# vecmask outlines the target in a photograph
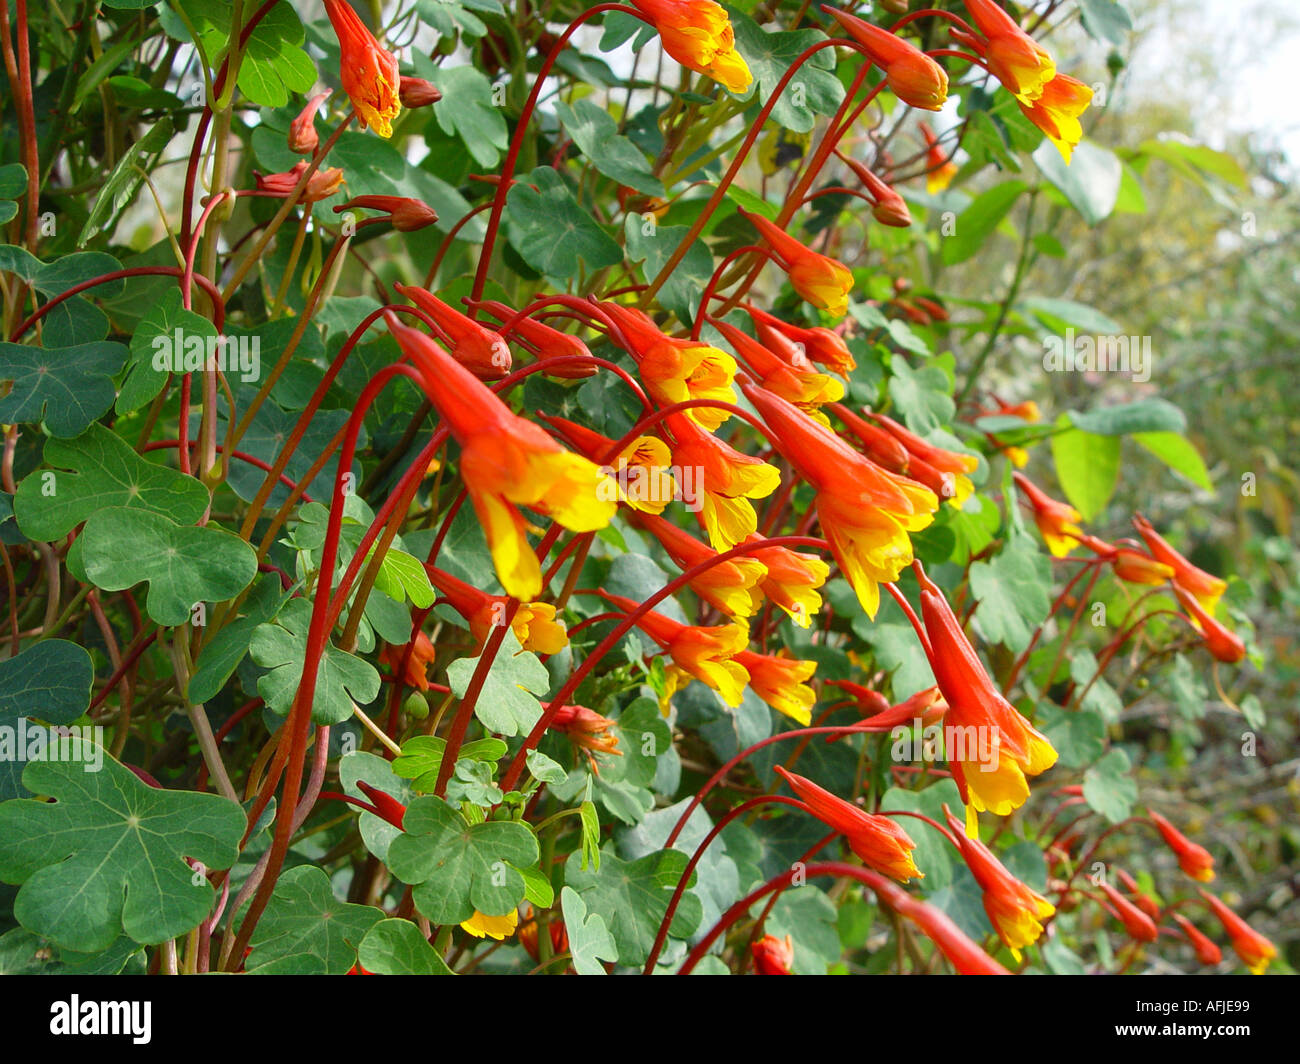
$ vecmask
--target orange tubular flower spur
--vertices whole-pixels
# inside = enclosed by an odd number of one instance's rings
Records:
[[[340,44],[340,75],[343,87],[352,102],[363,129],[370,125],[384,139],[392,136],[392,122],[400,112],[400,75],[396,56],[381,47],[373,35],[345,0],[324,0],[326,10]]]

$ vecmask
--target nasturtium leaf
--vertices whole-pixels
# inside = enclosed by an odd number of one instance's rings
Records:
[[[952,421],[955,410],[950,379],[936,358],[915,369],[901,356],[895,355],[890,358],[889,396],[899,411],[908,428],[922,436]]]
[[[836,924],[837,912],[836,906],[822,889],[810,884],[783,892],[774,905],[764,926],[766,933],[782,938],[788,935],[794,944],[794,958],[793,973],[824,975],[830,965],[839,960],[843,952]],[[761,912],[766,904],[766,899],[756,906],[755,912]],[[854,948],[862,948],[859,942]]]
[[[209,320],[183,307],[180,288],[169,288],[160,301],[149,309],[139,323],[130,342],[130,357],[116,402],[116,409],[119,414],[137,410],[155,398],[167,382],[170,370],[155,368],[155,360],[160,354],[167,357],[158,359],[161,364],[175,365],[178,330],[183,342],[196,337],[204,343],[205,356],[208,341],[217,337],[216,327]]]
[[[246,656],[252,636],[258,625],[272,620],[292,595],[292,591],[283,591],[277,574],[267,573],[259,578],[241,608],[241,615],[236,619],[227,621],[210,641],[203,644],[187,689],[187,697],[192,704],[203,704],[218,694]]]
[[[747,15],[733,8],[729,12],[734,33],[736,49],[745,60],[754,78],[753,101],[762,105],[772,97],[779,82],[802,52],[810,46],[826,39],[821,30],[813,29],[769,32]],[[828,48],[816,53],[806,61],[783,89],[771,113],[772,119],[781,126],[798,133],[811,132],[818,114],[831,115],[844,99],[844,86],[836,76],[833,50]]]
[[[284,717],[291,709],[302,678],[313,603],[304,598],[295,598],[285,605],[273,622],[261,624],[254,630],[248,649],[254,662],[272,671],[258,679],[258,691],[271,711]],[[319,665],[312,709],[312,721],[322,725],[338,724],[350,718],[355,705],[367,705],[377,697],[381,683],[379,674],[371,664],[334,646],[327,641]]]
[[[1080,513],[1085,520],[1093,520],[1101,513],[1113,494],[1118,482],[1120,458],[1120,441],[1118,437],[1071,429],[1051,437],[1051,448],[1058,479],[1067,499]]]
[[[1049,739],[1059,755],[1061,766],[1069,768],[1081,768],[1090,765],[1100,757],[1105,749],[1105,723],[1098,713],[1083,708],[1067,710],[1050,702],[1040,702],[1036,724]]]
[[[1066,164],[1056,146],[1045,139],[1031,156],[1045,178],[1061,192],[1089,226],[1096,226],[1112,213],[1117,202],[1122,176],[1122,164],[1113,152],[1087,141],[1080,143],[1074,150],[1070,164]]]
[[[1178,407],[1164,399],[1152,398],[1125,404],[1100,408],[1085,413],[1071,412],[1066,415],[1075,428],[1088,432],[1106,436],[1116,436],[1140,433],[1182,433],[1186,427],[1186,418]]]
[[[1105,725],[1118,723],[1123,709],[1123,701],[1115,690],[1105,678],[1096,656],[1088,648],[1075,648],[1070,655],[1069,667],[1071,679],[1076,686],[1076,690],[1083,691],[1080,712],[1086,711],[1098,714]]]
[[[1093,307],[1071,300],[1052,297],[1035,296],[1023,299],[1017,305],[1020,310],[1031,312],[1056,332],[1063,332],[1069,326],[1083,332],[1105,336],[1118,336],[1122,330],[1121,323]]]
[[[619,134],[617,122],[608,112],[588,97],[578,101],[571,107],[561,102],[556,104],[557,115],[579,149],[601,173],[623,185],[650,196],[663,196],[664,185],[653,173],[645,156],[629,139]]]
[[[1020,652],[1027,647],[1035,628],[1047,619],[1050,608],[1051,566],[1046,555],[1037,549],[1027,536],[1012,536],[998,554],[987,560],[973,563],[970,567],[971,591],[979,604],[974,617],[987,641],[1006,645],[1011,651]]]
[[[1206,491],[1213,491],[1213,486],[1203,459],[1194,445],[1179,432],[1142,432],[1131,435],[1133,440],[1158,458],[1170,468]]]
[[[1111,824],[1117,824],[1129,816],[1138,796],[1137,781],[1130,775],[1132,768],[1128,755],[1121,749],[1112,749],[1084,774],[1083,797],[1090,808],[1104,816]]]
[[[548,784],[562,783],[567,777],[567,773],[561,765],[540,751],[536,750],[529,750],[526,756],[526,762],[529,773],[541,783]]]
[[[1131,16],[1124,5],[1116,0],[1077,0],[1084,28],[1095,39],[1116,47],[1122,46],[1133,27]]]
[[[577,277],[584,263],[588,272],[618,264],[623,259],[623,251],[614,240],[576,200],[560,173],[550,166],[543,166],[520,178],[510,190],[507,199],[508,231],[510,240],[527,264],[544,275],[562,280]]]
[[[428,78],[444,95],[432,112],[444,132],[458,136],[476,162],[486,168],[495,167],[501,154],[509,144],[507,125],[501,109],[493,101],[493,85],[486,75],[471,64],[441,66]]]
[[[475,715],[490,731],[508,737],[529,732],[541,715],[541,705],[536,696],[545,694],[550,686],[550,675],[534,653],[523,651],[513,630],[507,628],[497,654],[491,665],[474,707]],[[463,698],[480,661],[478,657],[457,659],[447,666],[447,681],[455,697]]]
[[[617,944],[619,963],[625,965],[643,964],[647,959],[673,891],[684,873],[689,857],[677,849],[657,851],[634,861],[625,861],[608,849],[602,853],[599,869],[582,869],[578,852],[570,855],[565,867],[565,882],[581,896],[588,912],[601,916]],[[670,928],[670,934],[676,938],[687,938],[701,923],[702,907],[699,899],[689,888],[682,896]]]
[[[9,200],[17,200],[25,193],[27,186],[27,176],[25,167],[17,162],[0,166],[0,199]]]
[[[209,503],[209,491],[195,478],[141,457],[120,437],[102,425],[94,425],[81,435],[71,440],[46,439],[43,462],[56,470],[32,472],[19,486],[14,502],[15,516],[21,530],[33,540],[49,542],[66,534],[95,514],[113,508],[141,510],[187,525],[200,520]]]
[[[48,297],[57,296],[76,285],[121,269],[120,261],[103,252],[76,252],[50,262],[42,262],[23,249],[8,245],[0,245],[0,269],[15,273],[31,284],[36,291]],[[103,340],[108,334],[109,320],[100,309],[81,296],[73,296],[46,312],[42,319],[42,342],[48,348],[75,347]],[[97,299],[108,299],[120,293],[124,283],[119,280],[94,286]]]
[[[27,732],[39,730],[48,735],[47,725],[66,725],[80,716],[89,706],[94,670],[91,656],[82,646],[65,640],[49,639],[31,645],[13,657],[0,657],[0,801],[27,794],[20,782],[30,753],[41,757],[48,748],[48,740],[41,749],[33,749]],[[23,723],[23,718],[33,718],[43,723]]]
[[[6,224],[18,215],[18,206],[15,202],[4,200],[0,200],[0,224]]]
[[[480,38],[488,33],[487,27],[470,9],[499,15],[503,12],[499,0],[423,0],[417,0],[416,8],[421,19],[432,27],[442,37],[453,37],[458,30],[467,38]]]
[[[928,893],[952,885],[955,866],[960,860],[947,842],[924,823],[906,816],[897,821],[917,845],[912,855],[916,867],[926,875],[919,885],[924,892]],[[896,787],[889,789],[881,799],[881,811],[904,811],[920,813],[944,823],[943,808],[945,803],[960,818],[962,805],[960,794],[954,781],[947,779],[932,784],[919,792]]]
[[[139,943],[156,944],[192,930],[211,911],[216,891],[184,859],[190,857],[208,869],[226,869],[235,861],[247,821],[241,806],[217,795],[152,789],[111,757],[73,749],[84,758],[29,763],[22,782],[30,791],[56,800],[18,799],[0,804],[0,880],[20,885],[13,914],[24,927],[66,948],[86,953],[105,950],[124,932]]]
[[[477,911],[486,915],[503,915],[513,910],[525,896],[525,883],[517,868],[536,864],[539,854],[537,840],[530,828],[520,823],[497,821],[469,824],[457,810],[438,797],[419,797],[408,806],[404,819],[404,833],[391,841],[386,862],[395,876],[414,887],[413,898],[418,910],[436,924],[456,924],[468,919]]]
[[[250,941],[252,951],[246,961],[247,973],[257,975],[343,975],[356,963],[358,949],[369,930],[383,919],[383,911],[370,906],[341,902],[334,897],[328,876],[322,869],[312,865],[301,865],[282,874]]]
[[[574,970],[580,975],[602,975],[606,973],[601,961],[613,962],[618,960],[618,948],[606,925],[605,920],[597,913],[588,913],[587,907],[581,896],[572,887],[566,886],[561,890],[561,907]]]
[[[641,697],[619,712],[612,730],[619,740],[620,757],[601,757],[601,780],[611,783],[624,781],[635,786],[649,788],[655,777],[658,757],[669,749],[672,743],[671,731],[659,710],[656,700]]]
[[[114,508],[92,515],[81,536],[83,562],[88,580],[104,590],[122,590],[147,581],[146,611],[158,623],[169,627],[186,623],[195,604],[226,601],[247,587],[257,573],[256,553],[246,541],[217,527],[184,527],[158,514],[138,509]]]
[[[414,924],[407,920],[390,918],[381,920],[370,928],[359,946],[358,961],[363,971],[378,975],[449,975],[454,974],[443,959]]]
[[[0,342],[0,382],[13,382],[9,394],[0,400],[0,423],[34,423],[43,421],[53,437],[76,437],[113,405],[116,393],[112,377],[119,372],[128,354],[125,345],[108,341],[97,341],[69,347],[32,347]]]
[[[982,248],[1028,186],[1024,181],[1013,179],[996,185],[982,193],[958,215],[952,234],[944,236],[942,244],[942,257],[945,265],[953,265],[966,261]]]
[[[524,879],[525,885],[525,898],[534,908],[543,910],[551,908],[554,903],[554,889],[549,879],[539,868],[522,867],[516,869]]]
[[[391,546],[384,556],[376,577],[375,587],[399,603],[409,599],[415,607],[424,608],[431,606],[437,597],[423,564],[412,555]]]
[[[705,286],[713,273],[714,263],[707,246],[702,240],[696,239],[662,285],[659,292],[659,302],[683,323],[693,323]],[[658,275],[689,231],[687,226],[658,226],[639,215],[629,214],[624,225],[628,260],[633,262],[644,260],[643,271],[648,284]]]
[[[169,143],[174,132],[174,123],[170,116],[163,116],[146,133],[127,148],[102,186],[77,239],[77,247],[83,246],[97,235],[110,233],[122,211],[134,200],[147,175],[152,172],[155,162]]]

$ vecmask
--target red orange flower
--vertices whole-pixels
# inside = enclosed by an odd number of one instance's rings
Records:
[[[592,358],[591,353],[585,342],[578,337],[561,331],[530,317],[525,316],[516,321],[511,330],[515,338],[539,358],[575,357]],[[548,375],[568,379],[579,379],[589,377],[597,373],[594,365],[578,363],[570,363],[557,366],[548,366],[545,371]],[[485,300],[477,305],[482,309],[502,323],[515,319],[515,312],[504,304],[496,301]]]
[[[1017,103],[1022,111],[1047,137],[1057,148],[1068,165],[1071,161],[1073,151],[1083,138],[1083,129],[1078,117],[1089,107],[1094,90],[1077,79],[1065,74],[1058,74],[1046,84],[1038,98],[1028,103],[1018,99]]]
[[[1148,817],[1160,833],[1165,842],[1178,858],[1179,865],[1183,872],[1192,878],[1202,882],[1212,881],[1215,876],[1213,857],[1205,848],[1193,842],[1172,825],[1166,818],[1148,809]]]
[[[1128,935],[1137,942],[1155,942],[1158,936],[1158,930],[1153,920],[1135,904],[1127,899],[1109,883],[1102,881],[1099,886],[1114,908],[1115,914],[1122,922]]]
[[[1013,474],[1016,484],[1025,495],[1032,508],[1035,522],[1053,557],[1065,557],[1084,535],[1078,525],[1081,517],[1077,510],[1067,504],[1054,500],[1019,472]]]
[[[363,129],[371,125],[379,135],[387,139],[392,136],[392,121],[400,112],[400,75],[396,56],[382,48],[372,34],[345,0],[324,0],[326,10],[340,44],[340,75],[343,87],[353,104]]]
[[[816,588],[821,587],[829,576],[830,566],[815,555],[794,551],[781,545],[755,549],[750,556],[762,564],[767,571],[760,588],[770,601],[781,609],[799,626],[805,628],[810,626],[812,617],[821,609],[822,599]],[[763,537],[754,534],[745,539],[746,544],[761,541]]]
[[[712,322],[765,388],[800,407],[806,413],[826,424],[826,418],[818,408],[826,403],[839,401],[844,395],[844,384],[828,375],[812,371],[810,362],[805,359],[802,365],[788,363],[746,333],[724,321]]]
[[[450,605],[467,620],[472,637],[481,648],[493,628],[504,623],[508,602],[506,596],[490,595],[461,581],[449,573],[432,566],[425,566],[431,581]],[[535,602],[519,604],[510,624],[524,650],[546,655],[558,653],[568,644],[568,635],[563,620],[557,620],[555,605]]]
[[[1022,29],[1004,10],[991,0],[965,0],[966,7],[979,30],[987,39],[985,58],[991,73],[1022,103],[1028,104],[1040,98],[1057,72],[1051,55]]]
[[[573,744],[590,753],[598,752],[616,756],[623,756],[618,747],[618,736],[609,733],[615,722],[586,707],[574,705],[561,706],[551,719],[548,728],[564,732]],[[592,767],[596,766],[593,758]]]
[[[455,359],[470,370],[479,380],[496,380],[506,376],[512,365],[512,358],[508,345],[500,335],[466,316],[423,288],[397,283],[394,287],[434,321],[446,336]]]
[[[1222,959],[1222,954],[1220,948],[1206,936],[1187,918],[1179,913],[1174,913],[1173,918],[1193,946],[1198,961],[1203,965],[1214,966],[1220,963]]]
[[[734,659],[749,673],[751,689],[769,706],[798,723],[807,727],[811,722],[811,710],[816,701],[815,693],[806,683],[813,675],[818,664],[814,661],[803,661],[780,655],[766,655],[742,650]]]
[[[960,169],[939,144],[938,138],[927,123],[921,122],[919,127],[927,145],[926,191],[931,195],[935,195],[948,187]]]
[[[802,298],[814,306],[826,310],[834,316],[841,317],[848,311],[848,295],[854,285],[852,273],[840,262],[811,250],[766,218],[739,208],[739,212],[755,227],[770,246],[779,265],[786,271],[792,285]]]
[[[831,15],[864,48],[871,60],[881,68],[890,89],[901,101],[917,108],[934,111],[940,110],[947,98],[948,78],[942,66],[913,45],[890,32],[856,17],[823,5],[822,10]]]
[[[989,975],[1009,975],[1008,971],[976,945],[945,913],[931,905],[913,897],[905,891],[882,878],[878,883],[873,883],[872,888],[880,901],[894,911],[915,923],[935,944],[960,974]]]
[[[405,685],[424,691],[430,690],[430,682],[427,675],[428,666],[433,663],[436,657],[436,650],[430,640],[423,632],[418,632],[408,659],[407,651],[411,644],[396,645],[388,644],[380,654],[380,660],[395,672],[402,667],[402,662],[406,658],[406,666],[402,676],[402,681]]]
[[[789,975],[794,959],[792,938],[788,935],[783,939],[779,939],[769,933],[751,946],[757,972],[761,975]]]
[[[1250,927],[1248,923],[1217,897],[1201,889],[1201,895],[1219,920],[1228,934],[1234,950],[1253,974],[1262,974],[1277,954],[1276,948],[1267,938]]]
[[[867,416],[880,423],[880,427],[867,423],[841,406],[836,406],[835,411],[850,431],[866,445],[868,456],[885,468],[923,484],[938,496],[947,500],[959,510],[975,489],[968,475],[978,468],[979,461],[976,456],[947,450],[930,443],[884,415],[865,412]]]
[[[703,600],[733,618],[748,618],[756,612],[762,598],[760,583],[767,574],[766,566],[752,557],[737,556],[726,561],[714,564],[691,580],[688,585]],[[636,518],[635,523],[653,536],[684,572],[716,556],[717,552],[684,530],[658,516],[644,515]]]
[[[844,835],[852,851],[869,867],[900,882],[924,877],[914,864],[911,854],[916,845],[904,830],[889,817],[867,812],[853,803],[843,800],[806,778],[790,772],[778,765],[774,770],[788,783],[812,814],[828,826]]]
[[[744,60],[735,49],[733,28],[725,9],[710,0],[633,0],[634,4],[650,19],[659,33],[665,51],[680,64],[718,81],[734,93],[743,93],[752,82],[752,76]]]
[[[313,154],[320,143],[315,126],[315,118],[324,100],[328,98],[331,92],[327,91],[311,98],[301,112],[291,122],[288,137],[288,145],[291,151],[301,154]]]
[[[1175,582],[1173,588],[1175,595],[1189,615],[1193,626],[1202,634],[1206,648],[1216,660],[1229,664],[1234,664],[1245,658],[1246,652],[1244,641],[1211,616],[1194,596]]]
[[[1176,584],[1195,597],[1208,614],[1213,615],[1219,600],[1226,589],[1226,582],[1196,567],[1159,535],[1149,521],[1139,514],[1133,520],[1134,525],[1155,558],[1174,570],[1173,580]]]
[[[361,195],[353,198],[344,204],[334,207],[336,213],[355,208],[360,208],[380,211],[389,214],[389,219],[394,229],[400,232],[408,232],[417,231],[435,223],[438,218],[436,211],[421,201],[407,197],[379,195]]]
[[[610,463],[601,466],[613,479],[619,499],[635,511],[659,515],[677,495],[677,486],[671,472],[672,456],[667,444],[655,436],[639,436],[624,446]],[[539,415],[578,451],[595,462],[603,463],[617,442],[592,430],[560,417]]]
[[[810,361],[827,367],[833,372],[846,377],[856,366],[856,361],[842,337],[832,330],[822,326],[807,328],[790,324],[752,305],[745,308],[754,323],[759,341],[769,350],[793,366],[799,367]]]

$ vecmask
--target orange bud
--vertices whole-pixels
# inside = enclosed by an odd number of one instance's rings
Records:
[[[442,98],[442,94],[438,88],[430,82],[422,78],[407,76],[401,76],[399,80],[399,97],[402,107],[417,108],[428,106],[438,102]]]
[[[290,150],[300,154],[313,154],[319,145],[319,139],[314,122],[322,103],[331,93],[327,91],[312,97],[299,115],[291,123],[287,141]]]
[[[832,16],[862,46],[869,56],[883,71],[890,90],[903,102],[921,109],[939,111],[947,99],[948,77],[942,66],[916,47],[896,35],[853,16],[823,5],[822,10]]]

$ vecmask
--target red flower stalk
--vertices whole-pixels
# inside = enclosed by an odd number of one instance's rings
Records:
[[[1100,885],[1102,890],[1114,908],[1115,914],[1122,922],[1128,935],[1137,942],[1155,942],[1158,936],[1156,924],[1148,915],[1107,882],[1103,881]]]
[[[781,940],[770,934],[766,934],[751,947],[757,973],[761,975],[790,975],[794,960],[792,939],[790,935]]]
[[[792,365],[798,366],[802,362],[811,361],[828,367],[832,372],[845,376],[856,367],[856,362],[845,341],[833,330],[820,326],[805,328],[790,324],[750,304],[745,307],[755,325],[759,341],[768,349]]]
[[[734,659],[748,643],[748,631],[736,624],[709,627],[687,626],[652,610],[638,616],[636,625],[660,645],[673,661],[668,670],[668,689],[661,702],[661,708],[666,713],[671,696],[692,677],[717,691],[728,705],[737,706],[743,699],[744,688],[750,679],[747,670]],[[638,609],[640,604],[625,597],[611,594],[602,590],[600,594],[607,601],[629,614]]]
[[[829,429],[810,418],[793,405],[767,391],[742,382],[742,389],[766,422],[776,447],[814,489],[817,516],[835,557],[867,613],[874,617],[879,605],[879,582],[893,582],[913,558],[909,533],[930,525],[939,500],[927,488],[879,468]]]
[[[1253,930],[1249,924],[1218,898],[1202,889],[1200,894],[1220,921],[1228,935],[1234,950],[1253,974],[1262,974],[1277,954],[1276,947],[1264,936]]]
[[[894,911],[915,923],[935,944],[959,973],[965,975],[1009,975],[1008,971],[976,945],[945,913],[931,905],[913,897],[899,887],[883,879],[878,883],[873,883],[872,888],[880,901]]]
[[[779,265],[786,271],[791,283],[800,296],[812,305],[826,310],[835,317],[842,317],[848,310],[848,295],[854,285],[853,275],[842,263],[813,251],[763,216],[738,208],[740,214],[748,220],[770,246]]]
[[[1242,660],[1246,654],[1246,648],[1243,640],[1230,631],[1203,609],[1199,601],[1190,593],[1177,584],[1173,584],[1173,589],[1176,597],[1190,616],[1191,623],[1202,635],[1206,647],[1214,658],[1227,664],[1234,664]]]
[[[1183,872],[1197,881],[1208,882],[1215,878],[1214,859],[1206,849],[1190,840],[1161,815],[1148,809],[1148,817],[1176,857]]]
[[[433,105],[442,99],[442,94],[438,88],[430,82],[422,78],[402,75],[399,79],[399,99],[402,107],[413,109]]]
[[[355,197],[343,204],[332,208],[336,214],[354,208],[374,210],[389,214],[391,224],[395,230],[403,232],[417,231],[436,223],[438,217],[436,211],[423,202],[412,198],[381,195],[363,195]]]
[[[1215,966],[1221,962],[1222,956],[1220,948],[1197,928],[1191,921],[1180,913],[1173,913],[1173,918],[1185,936],[1193,946],[1196,958],[1202,965]]]
[[[823,5],[822,10],[832,16],[866,51],[870,59],[882,69],[889,88],[901,101],[917,108],[934,111],[940,110],[947,98],[948,78],[942,66],[913,45],[888,31],[848,14]]]
[[[607,525],[618,507],[605,475],[594,462],[565,450],[538,426],[518,416],[464,366],[423,333],[401,324],[391,313],[387,317],[389,329],[421,375],[426,394],[461,447],[460,474],[483,528],[505,593],[528,603],[542,591],[541,565],[527,539],[525,519],[516,507],[521,505],[547,515],[572,532],[593,532]]]
[[[592,358],[589,347],[578,337],[561,331],[530,317],[522,317],[511,327],[514,337],[540,359],[566,356]],[[555,367],[548,367],[545,372],[550,376],[567,379],[580,379],[589,377],[597,373],[594,364],[570,363]],[[503,303],[485,300],[477,305],[482,309],[502,323],[515,319],[516,313]]]
[[[763,564],[752,557],[738,556],[727,561],[715,564],[692,579],[688,585],[701,599],[733,618],[748,618],[756,612],[762,600],[760,583],[768,572]],[[633,519],[634,524],[646,530],[657,540],[681,570],[686,571],[716,556],[718,552],[677,526],[656,515],[639,515]]]
[[[778,765],[774,769],[791,787],[815,817],[844,836],[851,850],[872,869],[901,882],[923,877],[910,856],[916,845],[904,830],[889,817],[869,813],[853,803],[843,800],[804,777],[795,774]]]
[[[513,364],[509,347],[501,336],[458,311],[423,288],[398,283],[394,287],[436,322],[449,339],[453,356],[481,380],[497,380],[508,374]]]
[[[946,599],[918,564],[915,568],[921,587],[922,616],[929,639],[928,656],[938,685],[949,707],[945,720],[945,749],[947,759],[967,810],[967,835],[977,837],[977,812],[987,810],[1004,817],[1024,803],[1030,791],[1025,777],[1038,775],[1053,765],[1058,756],[1048,739],[1031,726],[999,692],[980,661]]]
[[[344,90],[348,95],[356,111],[362,128],[373,126],[376,132],[386,139],[392,136],[392,120],[400,113],[401,103],[399,96],[400,76],[396,56],[381,47],[353,9],[343,0],[324,0],[326,10],[340,44],[340,76]]]
[[[315,127],[315,118],[323,101],[329,97],[331,91],[326,91],[311,98],[297,117],[291,122],[288,138],[288,145],[291,151],[301,154],[313,154],[319,145],[319,137]]]
[[[1196,567],[1159,535],[1149,521],[1139,514],[1132,521],[1154,558],[1173,569],[1174,573],[1173,579],[1176,584],[1195,597],[1208,614],[1213,615],[1219,600],[1226,589],[1226,582]]]
[[[986,845],[976,838],[967,837],[963,832],[963,825],[945,808],[946,818],[955,835],[963,858],[983,893],[983,905],[991,923],[1016,960],[1020,961],[1022,948],[1036,942],[1043,932],[1042,921],[1055,912],[1055,907],[1047,900],[1011,874]]]

